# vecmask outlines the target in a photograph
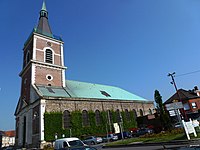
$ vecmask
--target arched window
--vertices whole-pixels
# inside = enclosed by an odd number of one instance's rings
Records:
[[[46,49],[45,54],[45,62],[47,63],[51,63],[52,65],[53,61],[53,53],[51,49]]]
[[[69,111],[67,110],[65,110],[63,114],[63,123],[64,129],[72,127],[71,126],[71,116]]]
[[[121,119],[121,115],[119,109],[117,109],[116,112],[116,118],[118,123],[122,121]]]
[[[89,126],[89,121],[88,112],[85,110],[83,110],[82,113],[82,120],[83,126]]]
[[[152,115],[152,111],[149,107],[149,114]]]
[[[133,113],[134,119],[137,119],[137,113],[135,109],[133,109]]]
[[[96,125],[101,125],[101,118],[100,111],[98,110],[95,111]]]
[[[140,111],[140,116],[143,116],[143,112],[141,108]]]
[[[125,108],[125,113],[126,119],[127,121],[131,121],[130,114],[128,110],[126,109]]]
[[[27,65],[30,60],[30,52],[28,51],[26,55],[26,63]]]
[[[112,113],[109,109],[107,113],[108,117],[108,124],[110,125],[114,122],[112,121],[113,119]]]

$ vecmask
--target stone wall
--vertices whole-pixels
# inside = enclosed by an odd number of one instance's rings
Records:
[[[55,112],[60,111],[58,112],[63,112],[66,110],[70,111],[71,112],[76,110],[80,110],[81,111],[85,110],[90,111],[88,110],[97,111],[95,110],[103,111],[112,110],[116,111],[118,109],[121,111],[125,111],[126,108],[129,111],[135,110],[137,114],[137,116],[140,116],[140,110],[144,111],[143,112],[143,115],[147,115],[150,114],[150,109],[153,113],[154,111],[154,105],[153,101],[147,101],[149,102],[143,101],[139,101],[121,100],[114,100],[96,99],[84,99],[72,98],[68,98],[66,99],[59,99],[49,100],[51,99],[46,100],[46,112]]]

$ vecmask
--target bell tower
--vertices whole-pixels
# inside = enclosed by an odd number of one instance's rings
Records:
[[[22,77],[21,90],[21,98],[23,98],[24,99],[26,103],[28,103],[30,98],[30,87],[35,85],[52,86],[61,87],[65,87],[65,72],[66,68],[64,65],[63,46],[64,42],[62,40],[59,36],[55,36],[52,32],[48,21],[48,11],[47,11],[45,2],[44,1],[40,13],[39,21],[37,27],[34,28],[26,42],[25,42],[23,50],[23,68],[20,74],[21,79]]]

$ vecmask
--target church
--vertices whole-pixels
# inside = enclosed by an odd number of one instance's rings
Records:
[[[143,98],[117,87],[105,85],[70,80],[66,80],[65,75],[66,68],[64,62],[64,42],[61,37],[54,35],[50,27],[48,19],[48,12],[44,1],[40,12],[39,21],[37,26],[33,30],[25,42],[23,50],[23,61],[22,70],[19,75],[21,78],[21,90],[19,99],[15,110],[16,128],[16,146],[30,148],[42,148],[46,143],[62,137],[80,136],[84,134],[96,135],[110,132],[114,132],[114,123],[123,123],[124,130],[130,128],[136,127],[135,120],[138,116],[143,116],[154,113],[154,102]]]

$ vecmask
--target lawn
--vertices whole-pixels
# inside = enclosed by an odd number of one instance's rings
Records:
[[[187,136],[185,134],[184,130],[180,129],[176,130],[168,131],[157,134],[152,134],[143,136],[136,138],[134,138],[126,139],[114,142],[108,143],[107,142],[106,146],[119,145],[126,145],[138,142],[144,143],[148,143],[163,142],[167,142],[179,140],[187,140]],[[190,138],[193,139],[197,138],[200,137],[200,133],[198,130],[197,135],[197,137],[193,137],[195,136],[192,134],[190,134]]]

